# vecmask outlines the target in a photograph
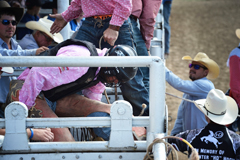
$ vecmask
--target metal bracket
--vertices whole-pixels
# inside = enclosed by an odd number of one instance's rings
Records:
[[[6,125],[5,131],[5,135],[4,140],[2,146],[3,146],[2,149],[7,151],[8,150],[13,150],[17,151],[22,150],[27,150],[29,149],[28,142],[28,137],[26,131],[26,119],[28,115],[28,110],[25,104],[20,102],[13,102],[7,106],[5,110],[5,127]],[[10,142],[15,142],[13,143],[8,143]]]
[[[132,131],[132,107],[130,103],[126,101],[122,100],[118,100],[120,101],[116,101],[112,104],[111,111],[111,131],[109,143],[108,147],[117,148],[126,148],[133,147],[135,146]]]

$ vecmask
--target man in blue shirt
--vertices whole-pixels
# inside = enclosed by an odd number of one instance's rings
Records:
[[[43,47],[37,49],[27,50],[22,50],[22,49],[18,44],[12,37],[16,30],[17,21],[18,23],[22,17],[24,12],[24,8],[11,8],[9,4],[5,1],[0,1],[0,53],[4,56],[32,56],[37,55],[49,48]],[[30,139],[38,141],[47,141],[45,142],[53,141],[54,137],[53,132],[52,134],[51,129],[31,129],[27,128],[27,134]],[[0,118],[4,118],[4,113],[2,109],[3,109],[6,98],[9,91],[10,79],[10,77],[1,77],[0,80]],[[0,135],[4,135],[5,133],[5,129],[0,129]],[[1,74],[3,72],[0,72],[0,76]]]
[[[199,52],[193,59],[189,56],[185,56],[181,59],[191,61],[193,62],[189,64],[189,78],[193,81],[187,80],[183,80],[170,71],[166,66],[165,70],[166,76],[166,80],[171,86],[180,91],[184,93],[183,98],[192,100],[205,99],[209,91],[214,88],[214,84],[206,78],[213,79],[218,78],[219,72],[219,67],[217,63],[208,57],[205,53]],[[179,106],[178,113],[173,130],[171,131],[171,135],[177,134],[186,130],[197,129],[206,126],[207,122],[204,115],[193,103],[183,100]]]
[[[38,54],[47,49],[49,48],[45,47],[42,47],[37,49],[27,50],[22,50],[22,49],[18,44],[12,37],[15,34],[17,22],[19,22],[24,12],[24,8],[10,8],[9,4],[5,1],[0,1],[0,53],[4,56],[33,56]],[[0,107],[5,103],[7,95],[9,91],[10,79],[10,77],[2,77],[0,80]],[[0,117],[3,117],[3,111],[0,109]],[[17,67],[13,68],[16,69]]]

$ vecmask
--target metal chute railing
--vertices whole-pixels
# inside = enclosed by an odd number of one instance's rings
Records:
[[[164,60],[156,56],[148,57],[118,57],[117,62],[115,57],[78,57],[80,58],[72,57],[33,57],[35,56],[27,57],[29,56],[21,57],[4,57],[0,57],[0,66],[22,67],[26,66],[31,67],[37,66],[38,67],[52,67],[56,66],[61,67],[67,66],[82,67],[90,66],[88,67],[116,67],[120,66],[127,67],[149,67],[150,73],[149,105],[150,110],[150,116],[147,118],[141,117],[133,118],[133,124],[136,122],[144,124],[148,123],[147,128],[147,141],[135,141],[135,144],[141,148],[141,146],[146,149],[149,144],[157,137],[161,136],[165,134],[164,124],[166,115],[165,106],[165,73]],[[74,151],[79,151],[79,147],[83,149],[84,144],[87,146],[96,143],[102,146],[96,147],[96,151],[102,152],[101,147],[105,146],[104,150],[111,152],[112,150],[105,145],[110,142],[86,142],[82,143],[74,142],[76,143],[58,142],[51,142],[49,143],[38,143],[34,144],[29,142],[27,146],[36,151],[40,148],[45,146],[52,146],[53,151],[55,146],[59,146],[54,149],[58,149],[62,152],[66,151],[68,147],[77,149]],[[161,157],[160,159],[165,158],[165,154],[159,154],[165,152],[165,148],[160,144],[155,144],[155,148],[154,153],[155,157]],[[94,120],[93,122],[101,126],[103,126],[109,123],[110,119],[102,119],[105,121]],[[45,123],[47,125],[51,124],[53,128],[55,124],[62,124],[60,123],[51,123],[50,119],[49,122]],[[0,128],[5,128],[5,125],[3,121],[0,121]],[[33,125],[38,124],[45,125],[37,118],[38,123],[32,124]],[[76,124],[71,122],[71,126],[78,127],[80,126]],[[27,119],[27,125],[29,125],[29,122],[36,119]],[[67,118],[63,121],[71,121],[71,118]],[[90,120],[87,118],[82,118],[81,121]],[[130,149],[122,148],[121,151],[128,150]],[[27,151],[21,153],[20,149],[18,152],[22,154]],[[52,121],[57,121],[56,119],[52,119]],[[45,120],[42,117],[41,121]],[[59,121],[62,121],[60,117]],[[60,126],[64,127],[65,125]]]

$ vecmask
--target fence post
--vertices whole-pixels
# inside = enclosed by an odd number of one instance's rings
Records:
[[[118,100],[120,101],[116,101],[112,104],[111,111],[111,131],[109,143],[109,147],[119,148],[126,147],[134,147],[134,141],[132,131],[132,108],[129,102],[122,100]]]
[[[28,144],[28,137],[26,131],[26,119],[28,115],[28,110],[25,104],[20,102],[13,102],[7,106],[5,110],[5,135],[3,143],[3,150],[13,150],[17,151],[22,150],[27,150],[29,149]]]
[[[61,13],[65,11],[65,9],[66,11],[69,5],[69,1],[67,0],[57,0],[58,6],[58,13]],[[67,24],[60,32],[63,37],[64,41],[65,40],[70,38],[70,34],[71,28],[68,22]]]

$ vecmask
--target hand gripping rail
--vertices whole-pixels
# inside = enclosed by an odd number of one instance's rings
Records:
[[[149,67],[150,71],[150,78],[149,117],[132,117],[132,109],[130,104],[125,101],[117,101],[112,104],[111,113],[111,118],[102,117],[102,118],[83,117],[77,118],[26,118],[27,114],[26,106],[19,102],[14,102],[9,105],[6,110],[6,119],[0,119],[0,128],[6,128],[6,134],[0,149],[0,159],[40,159],[64,159],[143,159],[147,149],[147,146],[156,138],[165,137],[164,120],[166,116],[165,105],[165,69],[163,60],[156,56],[148,57],[118,57],[117,62],[115,57],[35,57],[31,56],[19,57],[5,57],[0,57],[0,66],[23,67],[23,66],[52,67],[56,66],[61,67],[67,66],[72,67],[83,67],[87,66],[92,67],[116,67],[120,66],[129,67]],[[52,128],[75,127],[87,127],[91,128],[96,127],[111,127],[110,141],[96,142],[35,142],[33,143],[28,141],[26,134],[26,127],[43,128],[49,127]],[[147,127],[147,141],[134,141],[131,132],[131,126],[142,126]],[[153,153],[156,160],[165,160],[166,158],[164,144],[155,144]]]

